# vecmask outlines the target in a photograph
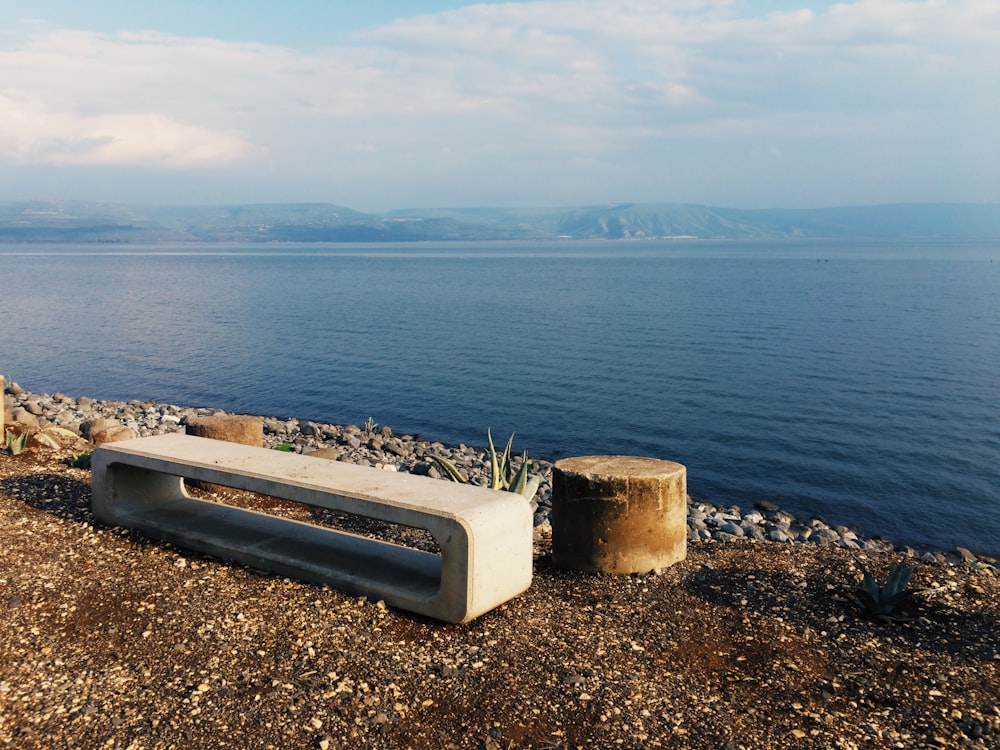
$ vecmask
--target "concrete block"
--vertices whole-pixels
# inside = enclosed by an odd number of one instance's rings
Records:
[[[532,516],[529,504],[518,495],[405,474],[175,433],[103,445],[92,456],[93,512],[100,521],[137,530],[146,535],[226,559],[338,589],[447,622],[466,622],[523,592],[530,586],[532,574]],[[427,530],[438,542],[440,556],[388,542],[190,497],[184,487],[184,479],[204,481],[305,504]]]

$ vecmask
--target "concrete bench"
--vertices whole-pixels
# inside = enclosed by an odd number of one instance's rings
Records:
[[[428,478],[180,434],[170,434],[103,444],[92,455],[92,508],[97,519],[208,554],[386,602],[392,606],[448,622],[466,622],[520,594],[530,586],[532,574],[532,515],[529,504],[519,495]],[[429,531],[440,547],[439,555],[349,533],[191,497],[184,488],[185,477]]]

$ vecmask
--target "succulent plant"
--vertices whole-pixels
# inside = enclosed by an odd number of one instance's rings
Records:
[[[29,432],[28,430],[23,431],[19,436],[12,431],[7,429],[5,439],[5,449],[9,451],[11,455],[19,455],[25,448]]]
[[[491,432],[488,428],[488,443],[490,455],[491,476],[490,485],[491,489],[519,494],[531,501],[537,491],[540,481],[538,476],[528,476],[528,460],[527,451],[522,453],[520,466],[515,474],[510,459],[514,433],[510,436],[502,453],[498,454],[492,439]],[[468,484],[469,480],[450,460],[437,455],[431,455],[430,458],[438,464],[452,481]]]
[[[897,614],[897,610],[912,599],[916,590],[907,588],[914,568],[899,562],[891,566],[885,585],[881,587],[869,570],[859,562],[863,577],[861,584],[855,587],[858,596],[855,600],[867,614],[885,622],[908,620],[906,616]]]
[[[91,466],[91,453],[83,452],[85,453],[74,453],[67,462],[70,467],[74,468],[89,469]]]

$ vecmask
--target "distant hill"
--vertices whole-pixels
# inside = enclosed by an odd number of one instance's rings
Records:
[[[0,242],[84,242],[107,243],[169,242],[356,242],[489,240],[701,238],[706,239],[872,238],[951,239],[1000,238],[1000,204],[899,204],[811,209],[778,209],[746,210],[685,204],[649,204],[627,203],[598,206],[527,209],[475,208],[398,210],[373,215],[330,204],[316,203],[183,207],[140,206],[61,201],[0,202]]]

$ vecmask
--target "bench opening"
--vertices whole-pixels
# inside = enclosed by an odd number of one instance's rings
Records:
[[[112,521],[151,536],[228,560],[317,583],[325,583],[352,594],[368,594],[372,586],[418,600],[430,600],[439,593],[442,583],[442,556],[440,546],[428,530],[380,521],[337,509],[324,508],[281,495],[279,485],[268,495],[216,483],[207,490],[200,476],[196,488],[192,478],[114,462],[106,468]]]

